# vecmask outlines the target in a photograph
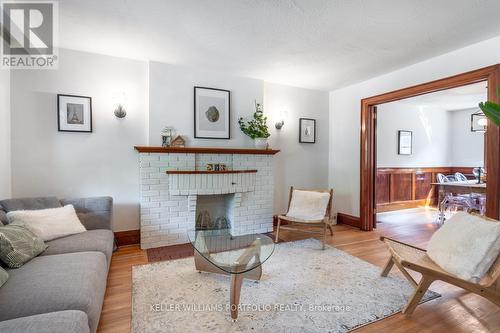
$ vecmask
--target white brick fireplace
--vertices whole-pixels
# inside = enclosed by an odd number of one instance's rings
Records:
[[[274,190],[273,155],[279,151],[270,150],[203,148],[173,148],[135,147],[139,152],[141,195],[141,248],[145,249],[177,244],[188,243],[187,231],[195,228],[198,196],[212,195],[221,197],[228,193],[230,200],[226,200],[226,216],[230,222],[232,233],[236,235],[271,232],[273,228],[273,196]],[[205,171],[208,163],[226,164],[227,171],[211,172]]]

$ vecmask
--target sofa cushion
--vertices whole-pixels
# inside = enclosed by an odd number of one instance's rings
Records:
[[[464,212],[457,212],[454,216],[447,221],[442,227],[433,234],[427,248],[427,254],[433,261],[446,271],[465,280],[469,280],[473,282],[479,282],[489,269],[499,254],[500,250],[500,222],[496,221],[491,221],[475,215],[471,215]]]
[[[99,252],[80,252],[66,254],[42,256],[35,258],[20,268],[8,270],[10,277],[0,290],[0,321],[50,312],[66,310],[79,310],[87,313],[90,332],[95,332],[97,327],[102,306],[103,299],[106,287],[107,265],[105,255]]]
[[[61,207],[61,203],[59,201],[56,197],[40,197],[36,198],[22,198],[1,200],[0,204],[6,212],[14,211],[19,210],[35,210]]]
[[[0,322],[0,332],[19,333],[89,333],[88,318],[86,314],[81,311],[69,310],[67,311],[60,311],[25,317],[18,318]]]
[[[43,256],[48,255],[68,253],[92,251],[98,251],[103,253],[106,257],[108,264],[110,263],[114,244],[114,236],[112,230],[99,229],[101,230],[90,230],[83,233],[77,234],[47,242],[48,247],[41,255]]]
[[[8,272],[1,267],[0,268],[0,287],[7,281],[9,277]]]
[[[55,239],[87,231],[80,221],[72,205],[68,205],[63,207],[35,210],[20,210],[7,213],[7,217],[10,225],[19,225],[23,226],[45,241],[49,241]]]
[[[27,229],[22,226],[10,225],[0,227],[0,258],[8,267],[15,268],[20,267],[27,262],[45,250],[47,247],[43,241]]]

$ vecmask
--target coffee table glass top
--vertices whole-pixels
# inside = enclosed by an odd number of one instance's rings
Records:
[[[216,230],[192,230],[188,232],[188,237],[196,252],[212,264],[224,271],[231,274],[238,274],[247,272],[260,266],[271,256],[274,250],[274,241],[269,237],[262,234],[253,234],[238,236],[232,236],[229,229],[220,229]]]

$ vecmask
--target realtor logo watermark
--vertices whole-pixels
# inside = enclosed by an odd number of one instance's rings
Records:
[[[56,43],[58,36],[58,3],[54,1],[1,1],[1,23],[2,31],[1,68],[18,69],[57,69],[58,59]]]

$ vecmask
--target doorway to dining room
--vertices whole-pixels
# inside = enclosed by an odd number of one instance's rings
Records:
[[[486,80],[466,85],[376,105],[373,109],[375,117],[375,143],[376,165],[374,182],[376,222],[396,225],[422,223],[438,223],[449,217],[459,210],[477,212],[484,215],[486,211],[485,158],[485,143],[486,119],[477,105],[488,98]]]

